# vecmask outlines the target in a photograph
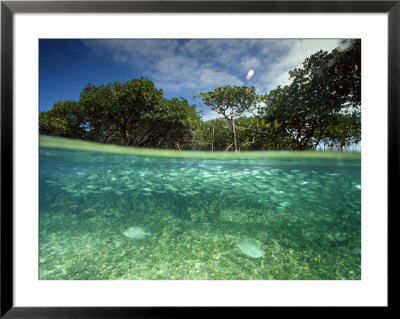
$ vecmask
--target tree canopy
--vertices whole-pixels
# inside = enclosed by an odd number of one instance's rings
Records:
[[[39,114],[39,134],[85,139],[98,142],[141,147],[222,151],[233,150],[301,150],[323,148],[342,150],[346,147],[359,143],[361,139],[361,41],[356,39],[342,41],[342,45],[331,52],[319,51],[307,58],[301,67],[289,71],[290,83],[259,95],[253,87],[228,85],[195,95],[211,110],[219,114],[220,118],[208,121],[202,121],[200,112],[184,98],[164,99],[163,89],[157,89],[152,81],[144,78],[130,80],[125,83],[116,82],[111,84],[101,85],[89,84],[82,90],[79,101],[61,101],[54,104],[52,108]]]
[[[123,84],[116,82],[112,84],[96,86],[90,84],[83,89],[80,98],[80,102],[89,123],[92,135],[91,137],[101,142],[107,142],[122,143],[126,146],[130,146],[135,145],[136,134],[138,123],[142,116],[150,112],[154,112],[155,106],[160,102],[163,92],[156,89],[153,82],[142,77],[141,79],[134,79]]]
[[[85,118],[83,114],[79,103],[74,101],[59,101],[53,105],[52,109],[48,111],[44,111],[39,114],[39,133],[45,135],[49,135],[65,137],[78,138],[86,139],[87,137]]]
[[[237,139],[236,135],[235,122],[234,120],[242,115],[247,111],[251,111],[256,105],[259,100],[259,96],[256,94],[254,86],[250,88],[245,86],[240,87],[228,85],[224,87],[217,87],[214,91],[206,92],[201,92],[194,97],[200,97],[206,105],[210,107],[212,111],[214,111],[218,113],[230,124],[232,133],[232,145],[235,151],[238,151]]]
[[[321,142],[325,144],[334,145],[338,143],[342,145],[348,145],[349,141],[358,142],[358,131],[356,127],[360,125],[360,114],[361,96],[360,92],[361,82],[360,54],[356,54],[360,45],[360,41],[353,41],[348,49],[335,49],[331,53],[319,51],[305,60],[302,68],[298,68],[289,72],[291,83],[286,86],[277,88],[264,95],[265,106],[261,109],[260,114],[270,126],[274,126],[284,142],[283,149],[314,149],[319,146]],[[346,128],[347,139],[343,140],[344,136],[338,127]]]

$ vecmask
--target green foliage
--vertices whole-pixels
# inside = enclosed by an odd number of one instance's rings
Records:
[[[86,127],[85,118],[82,113],[79,103],[72,101],[61,101],[54,104],[51,110],[47,111],[42,111],[39,115],[39,133],[45,135],[77,138],[86,139]]]
[[[261,110],[260,114],[270,126],[276,129],[274,133],[284,142],[278,147],[284,149],[295,149],[300,150],[316,148],[322,142],[345,145],[351,140],[350,131],[343,132],[333,129],[337,124],[346,129],[351,127],[351,132],[357,134],[360,124],[358,120],[353,120],[359,117],[360,96],[359,88],[361,76],[360,69],[357,65],[358,61],[357,48],[361,43],[355,40],[347,50],[336,49],[331,53],[320,51],[314,54],[305,60],[302,68],[295,69],[289,72],[292,81],[289,85],[275,89],[264,95],[265,108]],[[358,141],[357,136],[352,141]]]
[[[214,91],[206,92],[200,92],[199,95],[195,95],[195,97],[200,97],[206,105],[210,107],[212,111],[214,111],[220,114],[228,120],[239,117],[246,111],[251,111],[252,108],[256,106],[256,104],[259,100],[254,87],[248,88],[250,87],[243,86],[241,87],[228,85],[224,87],[217,87]]]
[[[361,106],[361,39],[351,39],[349,40],[344,40],[339,48],[337,48],[332,51],[333,61],[330,65],[327,71],[331,81],[331,86],[337,95],[341,97],[354,109]]]
[[[327,126],[326,135],[324,139],[324,145],[326,145],[331,149],[336,149],[343,150],[344,147],[349,146],[353,144],[358,144],[361,140],[361,130],[360,117],[356,114],[351,115],[347,114],[334,114],[336,115],[332,118],[332,122]]]
[[[209,150],[211,149],[215,151],[225,151],[229,146],[232,142],[231,128],[228,122],[224,119],[214,119],[204,123],[204,129],[202,133],[206,142],[207,149]]]
[[[186,148],[190,148],[195,142],[195,130],[201,121],[195,105],[189,105],[186,99],[182,98],[174,98],[170,100],[164,98],[155,106],[153,111],[146,114],[142,117],[138,125],[139,129],[135,145],[150,147],[167,148],[171,149],[175,148],[179,149]]]
[[[330,52],[319,51],[304,60],[302,67],[289,71],[291,83],[286,86],[277,88],[261,96],[257,95],[254,87],[228,85],[194,95],[213,111],[221,115],[219,119],[203,122],[195,105],[191,105],[183,98],[164,99],[162,90],[157,89],[152,81],[142,78],[129,81],[125,83],[116,82],[108,85],[87,85],[82,91],[79,102],[69,101],[57,102],[50,111],[41,112],[39,116],[39,134],[77,138],[106,143],[133,146],[156,148],[224,151],[231,150],[299,150],[314,149],[322,145],[331,149],[342,149],[361,140],[361,41],[356,39],[343,41],[339,47]]]
[[[255,87],[250,88],[245,86],[240,87],[227,85],[228,86],[216,88],[214,91],[206,92],[200,92],[199,95],[195,95],[195,97],[200,97],[206,105],[210,107],[212,111],[214,111],[220,114],[227,120],[231,127],[232,133],[232,145],[235,151],[238,151],[237,139],[236,135],[235,122],[234,123],[235,118],[240,117],[244,112],[249,111],[256,107],[259,97],[255,92]]]
[[[160,102],[163,92],[156,89],[153,82],[142,77],[141,79],[134,79],[123,84],[116,82],[112,84],[96,86],[90,84],[86,86],[81,94],[80,101],[83,107],[91,128],[91,139],[105,143],[113,143],[126,145],[135,145],[137,125],[141,118],[146,114],[154,111],[155,106]]]
[[[266,123],[265,119],[257,116],[251,117],[243,117],[239,118],[236,122],[236,126],[239,132],[239,140],[240,150],[274,150],[278,149],[274,143],[275,141],[279,142],[281,139],[274,129],[273,123]]]

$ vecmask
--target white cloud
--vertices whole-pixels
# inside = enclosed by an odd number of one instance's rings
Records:
[[[82,42],[98,54],[109,54],[114,61],[131,67],[155,82],[158,87],[177,95],[186,90],[188,95],[207,90],[212,90],[216,87],[228,85],[254,85],[260,94],[275,88],[279,85],[285,85],[289,83],[288,71],[301,65],[305,58],[322,49],[330,51],[339,45],[340,39],[320,39],[256,40],[239,40],[231,39],[223,40],[205,39],[183,40],[161,40],[153,39],[149,40],[86,40]],[[249,69],[254,69],[256,74],[248,81],[244,80]]]
[[[274,39],[264,40],[237,40],[233,39],[225,40],[204,39],[184,40],[162,40],[152,39],[150,40],[84,40],[83,43],[95,53],[101,55],[108,55],[116,62],[131,68],[144,77],[152,80],[157,88],[161,88],[171,96],[182,96],[190,100],[196,93],[214,90],[217,87],[228,85],[254,85],[258,94],[262,94],[274,89],[279,85],[283,86],[290,83],[288,71],[301,66],[305,59],[320,50],[330,51],[339,46],[341,39],[298,39],[278,40]],[[203,109],[203,120],[209,120],[219,118],[219,114],[202,105],[200,99],[195,102]],[[251,80],[246,80],[246,73],[253,68],[255,72]]]
[[[284,52],[276,57],[275,62],[268,65],[268,69],[259,76],[256,85],[261,91],[268,91],[275,88],[279,85],[283,86],[290,83],[288,71],[302,66],[305,59],[320,50],[330,51],[339,46],[340,39],[328,39],[324,40],[310,39],[301,39],[297,40],[293,40],[281,41],[280,48]]]
[[[209,63],[201,64],[197,59],[177,56],[171,56],[163,59],[156,63],[152,69],[145,72],[153,81],[163,89],[175,92],[186,89],[190,89],[197,93],[206,90],[212,90],[216,87],[223,86],[228,84],[233,85],[243,85],[243,83],[235,76],[225,71],[216,69],[213,65]]]
[[[217,118],[221,118],[221,115],[216,112],[212,111],[208,111],[205,115],[204,113],[202,117],[203,121],[205,121],[212,120]]]
[[[240,68],[245,72],[251,69],[256,69],[260,67],[261,65],[261,63],[258,57],[252,57],[246,56],[242,58],[239,64]]]

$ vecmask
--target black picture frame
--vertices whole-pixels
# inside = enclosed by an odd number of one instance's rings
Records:
[[[278,1],[273,1],[1,1],[1,280],[1,309],[0,318],[136,318],[170,318],[212,315],[224,315],[237,314],[240,309],[214,308],[183,308],[171,307],[155,308],[107,307],[103,308],[95,307],[34,308],[14,307],[13,298],[13,157],[13,17],[15,13],[124,13],[128,12],[145,13],[222,13],[226,12],[253,13],[388,13],[388,19],[388,174],[388,219],[394,213],[399,186],[399,159],[400,129],[399,121],[400,81],[400,0],[392,1],[311,1]],[[267,308],[252,308],[252,311],[276,311],[278,308]],[[253,316],[246,309],[246,317]],[[390,299],[385,309],[390,309]],[[329,310],[336,312],[337,308]]]

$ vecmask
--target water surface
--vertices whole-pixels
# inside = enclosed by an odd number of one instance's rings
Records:
[[[281,280],[308,279],[361,279],[361,174],[359,153],[293,152],[218,153],[130,149],[62,139],[42,137],[40,141],[40,256],[39,279],[63,280],[80,279],[95,280],[122,279],[129,280],[146,279],[200,280],[275,279]],[[240,251],[236,245],[242,240],[254,240],[262,250],[262,257],[254,258]],[[140,227],[152,235],[139,239],[127,238],[123,233],[131,227]]]

